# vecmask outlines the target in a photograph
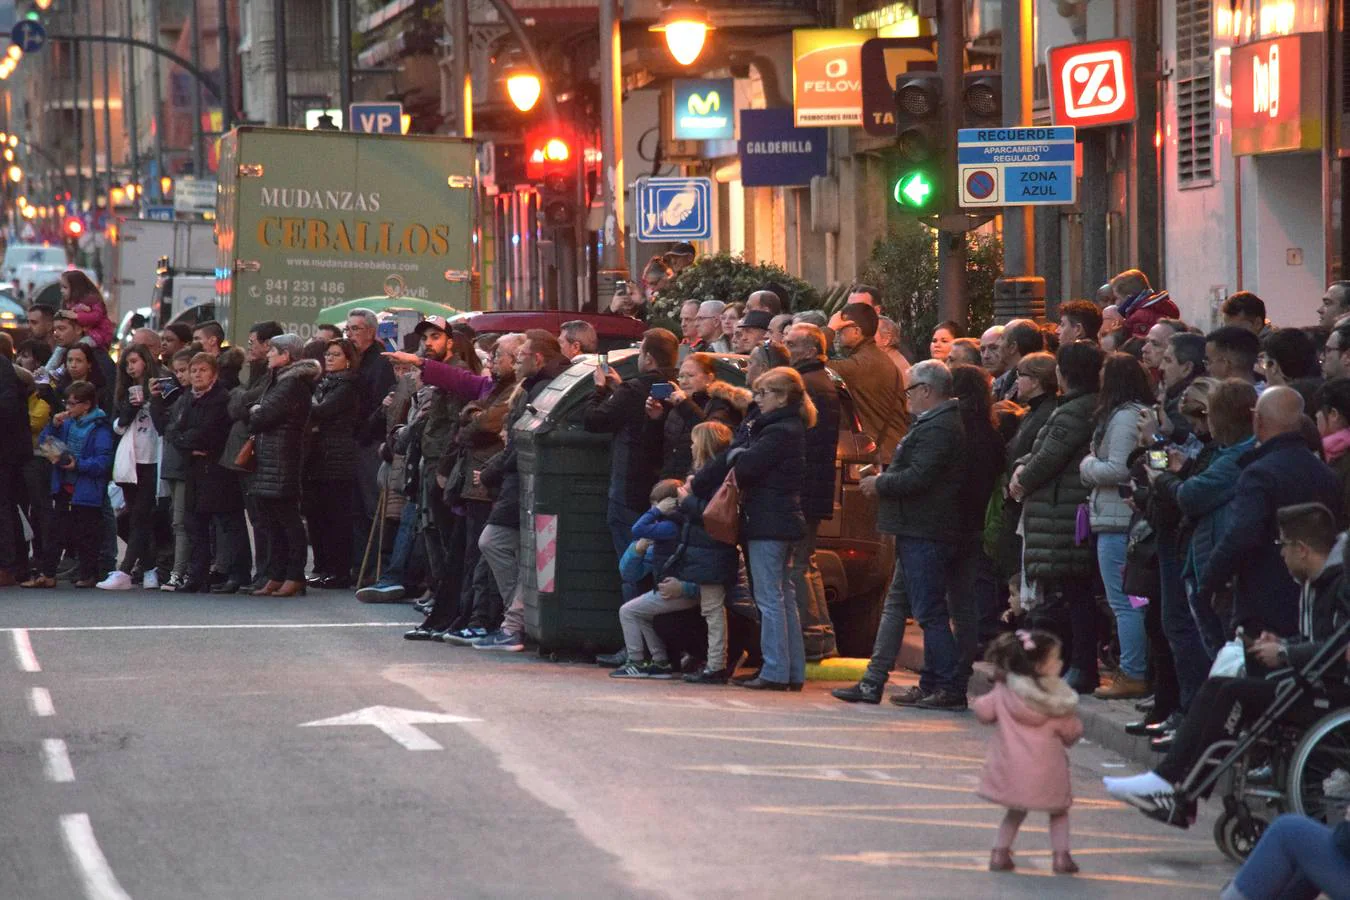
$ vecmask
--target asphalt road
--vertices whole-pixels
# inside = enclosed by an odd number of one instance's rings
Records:
[[[0,897],[15,900],[237,900],[241,898],[744,897],[845,895],[863,897],[1212,897],[1232,873],[1210,840],[1208,818],[1189,833],[1167,829],[1106,798],[1097,778],[1126,771],[1119,759],[1090,744],[1072,749],[1077,801],[1071,817],[1079,877],[1051,876],[1044,818],[1031,816],[1016,849],[1017,873],[993,875],[984,869],[1000,812],[973,795],[986,737],[970,715],[840,705],[820,683],[797,695],[608,679],[602,669],[400,640],[413,615],[406,606],[364,606],[332,592],[291,600],[8,590],[0,592],[0,805]],[[406,724],[408,712],[366,712],[390,724],[391,736],[370,723],[303,726],[374,707],[473,720]]]

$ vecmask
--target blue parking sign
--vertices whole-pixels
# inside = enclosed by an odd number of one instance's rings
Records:
[[[646,242],[708,240],[712,238],[712,179],[705,177],[664,177],[639,179],[637,190],[637,226],[639,240]]]

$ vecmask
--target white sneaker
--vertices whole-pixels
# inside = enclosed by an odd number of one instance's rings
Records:
[[[1110,796],[1134,806],[1145,812],[1153,812],[1172,809],[1176,804],[1176,790],[1173,785],[1154,772],[1150,771],[1138,775],[1123,777],[1103,777],[1104,787]]]
[[[147,590],[157,590],[160,586],[157,570],[152,568],[144,573],[143,578],[143,588]]]
[[[96,587],[103,590],[130,590],[133,586],[132,580],[129,574],[118,571],[113,571],[102,581],[97,584]]]

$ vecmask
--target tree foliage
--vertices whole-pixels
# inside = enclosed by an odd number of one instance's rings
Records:
[[[765,288],[771,281],[782,285],[789,294],[792,311],[815,308],[819,305],[819,293],[811,284],[793,276],[780,266],[770,262],[748,263],[741,256],[725,253],[704,255],[679,274],[651,305],[648,319],[655,326],[671,328],[678,334],[679,307],[687,300],[719,300],[725,303],[744,302],[751,292]]]

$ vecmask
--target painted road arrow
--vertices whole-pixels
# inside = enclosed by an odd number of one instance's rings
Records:
[[[382,706],[373,706],[340,716],[303,723],[299,727],[318,727],[364,725],[375,726],[409,751],[432,751],[445,749],[441,745],[414,726],[422,724],[456,724],[481,721],[477,719],[454,715]]]

